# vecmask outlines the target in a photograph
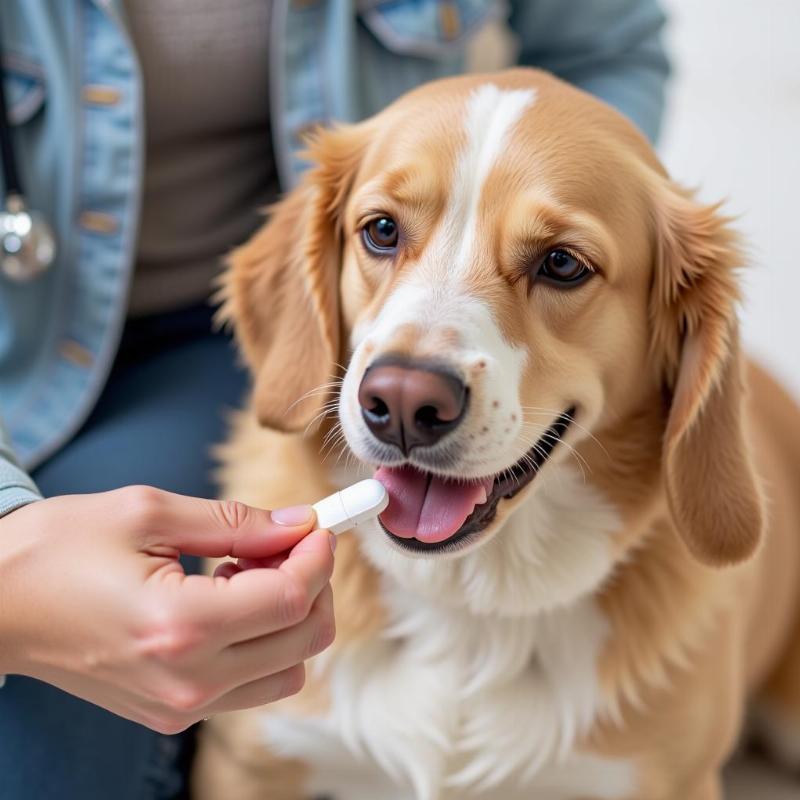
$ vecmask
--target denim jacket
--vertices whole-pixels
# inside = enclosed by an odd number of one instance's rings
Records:
[[[142,190],[144,126],[141,71],[126,28],[122,0],[3,0],[0,12],[2,66],[18,160],[29,205],[45,214],[58,235],[58,258],[52,269],[28,284],[15,284],[0,276],[0,515],[38,497],[37,489],[25,471],[44,461],[74,435],[91,411],[108,376],[125,318]],[[505,17],[518,38],[518,62],[545,68],[608,101],[632,118],[652,139],[658,130],[668,65],[659,37],[665,19],[655,0],[267,0],[274,5],[268,41],[270,64],[270,110],[274,152],[282,188],[289,189],[304,166],[297,154],[303,133],[320,122],[358,119],[371,115],[402,93],[422,82],[463,71],[467,43],[490,20]]]

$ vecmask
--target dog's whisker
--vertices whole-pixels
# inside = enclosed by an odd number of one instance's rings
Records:
[[[323,409],[314,416],[308,423],[303,432],[303,436],[306,436],[311,429],[324,418],[331,415],[335,409],[323,407]]]
[[[341,446],[346,442],[346,438],[342,429],[332,431],[333,434],[325,445],[331,451]]]
[[[347,444],[344,435],[340,434],[331,444],[325,453],[322,460],[325,461],[333,452],[338,450],[336,464],[338,464],[343,454],[346,450]]]
[[[339,452],[337,459],[337,464],[340,459],[343,452],[346,446],[346,438],[340,422],[337,422],[326,436],[321,451],[324,454],[323,461],[338,448]]]
[[[337,444],[341,443],[344,434],[340,431],[337,431],[335,427],[325,435],[321,448],[321,452],[323,453],[327,450],[332,451]]]
[[[336,397],[324,403],[322,407],[329,411],[333,411],[337,410],[339,404],[338,397]]]
[[[286,410],[287,414],[295,408],[301,402],[319,394],[326,394],[330,392],[334,389],[340,388],[342,383],[342,379],[335,379],[335,380],[324,383],[314,387],[293,401]]]
[[[570,416],[570,425],[583,433],[589,438],[594,441],[607,457],[612,458],[604,444],[599,440],[597,436],[584,426],[577,422],[574,418]],[[559,416],[563,413],[553,409],[549,409],[533,406],[520,406],[524,414],[531,413],[537,416],[548,416],[552,418]],[[526,424],[524,419],[522,424]]]
[[[577,451],[575,447],[559,438],[554,436],[551,434],[544,434],[543,438],[550,439],[562,443],[567,450],[575,459],[580,469],[583,481],[585,483],[587,479],[587,471],[590,475],[592,472],[591,467],[585,457]]]
[[[345,455],[345,469],[349,469],[352,467],[357,465],[357,461],[354,454],[349,447],[345,447],[342,451]]]
[[[329,431],[325,435],[323,438],[323,444],[327,443],[338,434],[342,434],[343,436],[343,431],[341,421],[337,419],[334,423]]]

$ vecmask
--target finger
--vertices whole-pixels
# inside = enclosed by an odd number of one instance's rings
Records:
[[[296,506],[270,511],[257,508],[233,501],[220,501],[184,496],[145,487],[129,487],[111,495],[122,495],[122,505],[133,517],[133,526],[142,549],[163,550],[164,546],[174,548],[181,553],[211,557],[230,557],[264,558],[287,550],[295,545],[312,530],[315,518],[311,506]]]
[[[334,566],[334,554],[337,544],[335,536],[326,530],[319,530],[307,536],[292,548],[287,557],[279,567],[280,571],[292,577],[303,585],[309,586],[315,598],[328,583],[332,574]]]
[[[230,562],[224,562],[216,567],[213,574],[213,577],[229,578],[241,571],[242,567],[236,563]]]
[[[335,627],[333,611],[333,597],[331,588],[328,584],[320,593],[307,618],[301,623],[291,628],[251,640],[234,644],[224,649],[215,663],[215,668],[235,685],[240,685],[283,670],[302,662],[320,653],[332,643],[335,636]]]
[[[242,569],[265,568],[279,568],[285,560],[289,557],[289,551],[285,551],[276,555],[261,559],[241,558],[237,560],[237,565]]]
[[[298,664],[283,671],[240,686],[217,699],[208,705],[203,712],[203,716],[260,706],[295,694],[303,688],[305,680],[305,668],[303,664]]]
[[[333,557],[330,541],[330,534],[325,531],[315,531],[296,545],[287,559],[278,569],[253,569],[241,571],[222,581],[203,575],[172,574],[169,578],[178,594],[173,603],[179,617],[185,625],[204,629],[221,646],[258,637],[299,624],[307,617],[316,598],[328,582],[333,571]]]

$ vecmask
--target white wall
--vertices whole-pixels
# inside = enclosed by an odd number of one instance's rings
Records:
[[[751,265],[745,274],[746,296],[741,316],[747,348],[776,371],[800,398],[800,0],[661,0],[672,17],[668,42],[677,68],[660,152],[672,175],[689,186],[700,186],[700,197],[709,200],[729,198],[729,210],[742,216],[737,224],[749,244]]]

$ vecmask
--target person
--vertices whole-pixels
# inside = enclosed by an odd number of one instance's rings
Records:
[[[259,225],[259,208],[293,185],[303,168],[302,135],[314,125],[365,118],[416,84],[465,70],[469,41],[504,5],[486,0],[304,0],[191,0],[6,0],[0,9],[3,77],[19,171],[29,206],[43,213],[55,230],[58,252],[52,268],[25,283],[0,274],[0,672],[9,676],[0,693],[0,769],[3,798],[167,798],[183,794],[192,737],[177,734],[210,714],[264,703],[301,688],[303,661],[330,643],[333,633],[329,534],[314,530],[309,506],[268,511],[214,499],[210,446],[224,439],[225,410],[238,406],[247,383],[226,333],[212,328],[208,296],[222,256]],[[508,24],[518,39],[518,62],[548,69],[616,106],[653,139],[659,128],[668,65],[661,39],[664,16],[656,0],[516,0],[508,4]],[[205,577],[186,556],[242,559]]]

